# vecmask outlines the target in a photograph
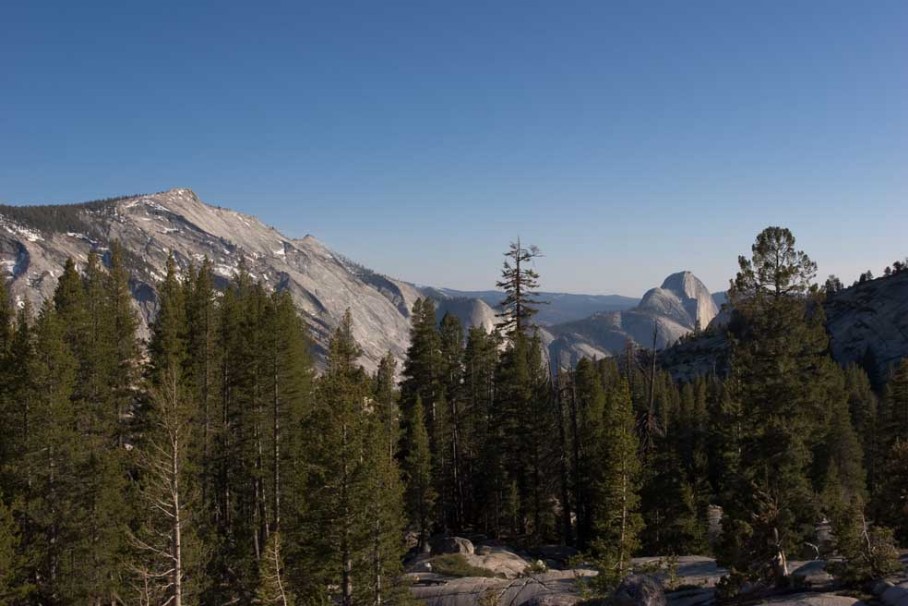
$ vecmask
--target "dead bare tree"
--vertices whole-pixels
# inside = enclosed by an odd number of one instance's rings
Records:
[[[190,520],[188,484],[185,480],[190,440],[190,407],[183,394],[177,372],[167,371],[151,395],[151,404],[146,431],[137,447],[140,472],[139,493],[144,502],[142,507],[143,521],[138,531],[130,534],[130,540],[139,555],[138,561],[133,567],[140,589],[140,603],[158,604],[162,606],[182,606],[185,592],[186,565],[185,558],[185,541]]]

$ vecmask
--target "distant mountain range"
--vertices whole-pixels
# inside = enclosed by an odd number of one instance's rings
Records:
[[[243,261],[251,275],[269,287],[289,290],[311,329],[318,359],[322,358],[330,335],[348,308],[354,319],[354,335],[364,349],[363,364],[370,371],[388,351],[401,361],[407,349],[411,307],[420,296],[436,300],[439,318],[450,312],[470,326],[481,325],[491,330],[497,322],[496,309],[503,295],[496,291],[459,291],[436,286],[422,286],[376,273],[327,247],[312,236],[292,239],[252,216],[204,203],[189,189],[175,189],[155,194],[131,196],[74,205],[30,206],[0,206],[0,261],[15,301],[21,305],[26,298],[37,306],[52,293],[68,256],[83,264],[92,249],[104,255],[113,239],[122,243],[133,278],[130,284],[136,305],[146,325],[158,311],[155,286],[162,277],[167,256],[172,253],[180,268],[208,257],[213,262],[217,286],[224,287]],[[660,287],[649,290],[639,299],[615,295],[539,293],[550,304],[542,306],[536,319],[551,358],[559,364],[573,364],[580,356],[607,356],[622,351],[627,341],[651,347],[655,330],[657,348],[664,348],[699,326],[704,327],[716,316],[723,294],[711,295],[701,281],[688,271],[670,275]]]
[[[548,326],[584,318],[596,313],[630,309],[636,306],[641,300],[620,295],[591,295],[549,292],[538,292],[538,299],[547,303],[540,306],[538,312],[534,317],[534,322],[541,326]],[[504,293],[496,290],[474,291],[460,291],[446,288],[422,287],[423,292],[435,299],[461,298],[481,300],[493,308],[497,308],[504,297]]]

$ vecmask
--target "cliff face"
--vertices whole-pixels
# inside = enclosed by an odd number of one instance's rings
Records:
[[[902,271],[892,276],[880,278],[856,285],[833,294],[827,300],[825,306],[827,330],[830,336],[830,348],[835,359],[841,363],[857,362],[873,364],[878,372],[884,373],[897,361],[908,356],[908,271]]]
[[[199,263],[206,257],[213,263],[217,282],[223,287],[243,262],[249,273],[269,287],[288,289],[311,327],[318,353],[323,352],[329,336],[348,307],[353,315],[355,336],[364,349],[363,365],[371,370],[388,350],[401,360],[407,347],[410,309],[421,293],[410,284],[375,274],[337,254],[312,237],[292,240],[252,216],[205,204],[189,189],[176,189],[165,192],[93,204],[39,209],[7,208],[0,212],[0,261],[11,279],[12,298],[20,303],[27,299],[37,306],[52,293],[68,256],[82,265],[92,249],[105,253],[111,241],[118,240],[127,252],[127,262],[134,277],[131,285],[138,309],[146,323],[153,318],[157,306],[154,284],[163,277],[167,255],[172,252],[180,268]]]
[[[840,364],[858,363],[884,381],[891,367],[903,358],[908,357],[908,270],[893,275],[858,284],[827,296],[823,305],[831,355]],[[730,312],[726,309],[712,321],[706,334],[670,348],[663,355],[663,363],[677,378],[687,378],[716,371],[721,372],[727,368],[728,344],[724,329],[730,317]]]
[[[606,357],[621,352],[628,341],[650,348],[655,344],[657,349],[664,349],[699,327],[706,327],[719,312],[711,294],[704,284],[691,272],[683,271],[668,276],[661,286],[647,291],[638,306],[628,310],[596,314],[588,318],[544,328],[541,332],[544,343],[548,346],[550,358],[560,366],[571,366],[582,357]]]

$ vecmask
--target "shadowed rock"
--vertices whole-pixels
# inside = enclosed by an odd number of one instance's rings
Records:
[[[614,606],[666,606],[666,600],[664,592],[660,584],[649,576],[639,575],[631,575],[625,578],[614,592],[611,599]]]

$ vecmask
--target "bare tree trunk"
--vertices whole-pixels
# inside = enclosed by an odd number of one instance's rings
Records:
[[[189,522],[186,491],[182,478],[186,461],[190,414],[187,405],[183,400],[177,376],[165,376],[163,384],[153,396],[154,420],[148,440],[139,452],[139,460],[144,472],[141,496],[146,502],[145,510],[149,513],[137,534],[128,533],[132,546],[145,555],[133,569],[141,577],[143,598],[165,603],[169,606],[182,606],[185,586],[184,534]]]
[[[173,564],[172,585],[174,593],[173,606],[182,606],[182,579],[183,575],[182,564],[182,528],[183,522],[180,489],[180,477],[181,471],[180,450],[181,446],[178,432],[172,432],[171,441],[172,445],[171,450],[172,503],[173,519]]]
[[[342,606],[353,606],[352,569],[352,550],[350,532],[349,481],[347,432],[347,425],[343,426],[343,444],[342,455],[344,459],[342,467],[342,484],[341,488],[343,529],[342,534],[341,547],[343,568],[342,575]]]
[[[374,579],[374,599],[374,606],[382,606],[382,583],[381,546],[381,518],[376,511],[375,517],[373,551]]]
[[[273,376],[274,385],[273,390],[273,450],[272,454],[273,460],[272,478],[273,502],[272,506],[273,529],[276,533],[280,527],[280,506],[281,484],[281,468],[280,464],[281,450],[280,397],[277,364],[276,357],[274,363]]]

